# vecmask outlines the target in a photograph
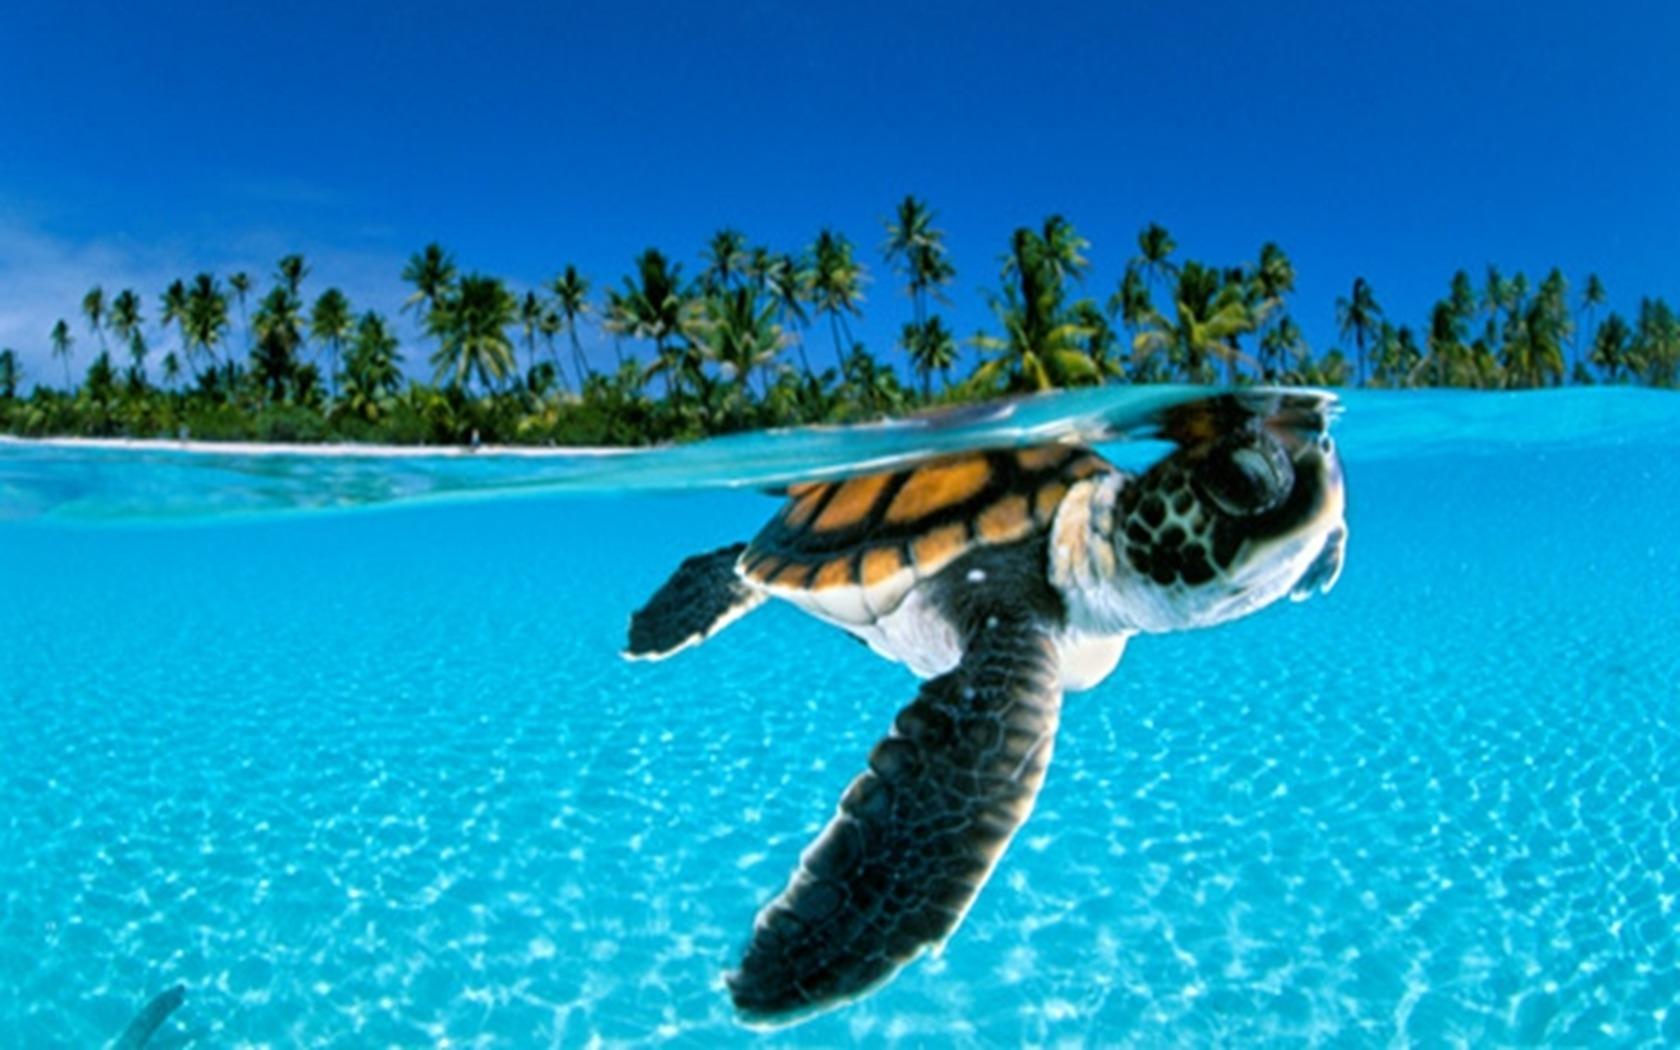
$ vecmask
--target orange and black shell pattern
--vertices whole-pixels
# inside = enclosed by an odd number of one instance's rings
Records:
[[[927,460],[902,471],[789,486],[787,503],[748,545],[739,562],[740,574],[758,585],[786,594],[808,593],[813,598],[830,589],[857,588],[867,595],[871,615],[881,615],[897,604],[914,580],[930,578],[964,553],[978,546],[1011,543],[1048,528],[1071,484],[1116,468],[1084,446],[1054,444],[1011,449],[963,452]]]

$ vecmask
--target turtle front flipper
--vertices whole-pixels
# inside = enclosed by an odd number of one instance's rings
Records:
[[[751,1023],[782,1024],[854,998],[883,982],[925,949],[946,939],[958,925],[1013,835],[1033,808],[1049,760],[1060,713],[1061,689],[1053,644],[1040,619],[1000,604],[973,627],[963,659],[955,669],[926,683],[870,755],[869,766],[846,790],[837,814],[803,856],[786,889],[760,912],[739,970],[727,978],[734,1002]]]
[[[623,653],[626,658],[658,660],[701,642],[762,603],[766,596],[741,580],[734,569],[745,544],[739,543],[686,559],[644,607],[632,614],[627,645]]]

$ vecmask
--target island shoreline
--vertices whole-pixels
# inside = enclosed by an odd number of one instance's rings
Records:
[[[93,438],[63,436],[47,437],[28,437],[0,434],[0,447],[33,447],[81,450],[163,452],[203,455],[284,455],[378,459],[405,458],[509,457],[532,458],[587,458],[619,456],[656,450],[664,446],[631,447],[589,446],[541,447],[510,445],[393,445],[346,443],[293,443],[121,437]]]

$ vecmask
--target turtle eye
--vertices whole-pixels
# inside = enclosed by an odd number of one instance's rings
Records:
[[[1264,432],[1246,434],[1220,442],[1194,472],[1193,481],[1199,492],[1229,514],[1240,516],[1254,516],[1270,510],[1283,501],[1294,483],[1294,471],[1288,455],[1277,440]]]

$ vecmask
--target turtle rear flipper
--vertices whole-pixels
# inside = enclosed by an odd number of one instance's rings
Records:
[[[649,601],[631,616],[628,643],[622,654],[629,659],[662,659],[705,640],[764,601],[765,595],[741,581],[734,568],[746,544],[739,543],[686,559]]]
[[[784,1024],[859,996],[888,979],[907,962],[952,934],[1035,802],[1052,750],[1062,698],[1052,639],[1039,620],[1003,608],[981,622],[955,670],[928,681],[870,756],[869,769],[851,783],[834,818],[805,853],[786,889],[761,911],[739,969],[727,980],[735,1005],[751,1023]]]

